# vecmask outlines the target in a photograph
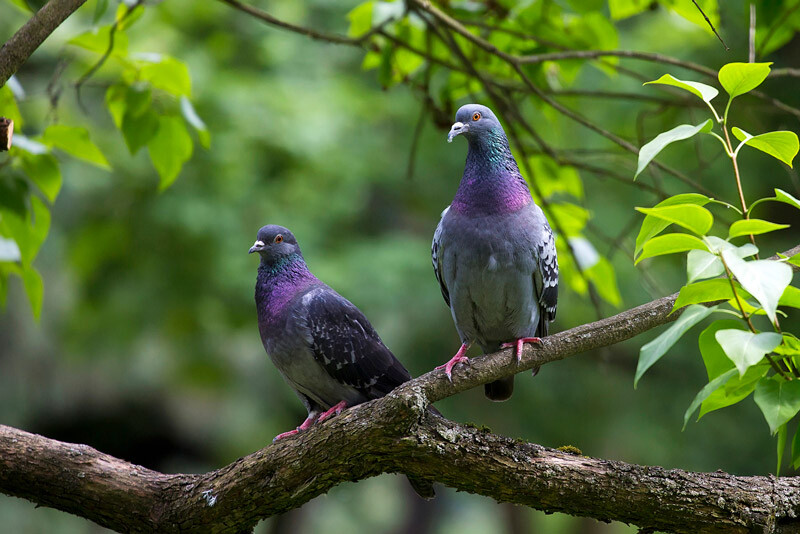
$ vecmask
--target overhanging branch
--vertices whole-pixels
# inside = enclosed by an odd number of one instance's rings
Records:
[[[481,384],[592,349],[614,344],[675,319],[679,314],[670,314],[677,295],[670,295],[605,319],[546,337],[541,346],[526,346],[518,365],[510,349],[471,360],[471,365],[456,367],[452,384],[441,371],[433,371],[403,385],[386,397],[353,408],[297,436],[280,441],[220,469],[202,475],[163,474],[119,460],[84,445],[67,444],[0,425],[0,491],[90,519],[106,527],[122,531],[201,532],[239,532],[250,528],[259,520],[294,508],[344,481],[355,481],[387,472],[401,472],[436,481],[458,489],[540,509],[596,518],[629,522],[643,527],[679,533],[800,532],[795,518],[800,509],[800,478],[738,477],[720,473],[708,474],[641,466],[577,456],[465,427],[432,414],[426,405]],[[800,253],[799,245],[785,254]]]
[[[4,85],[7,80],[26,62],[31,55],[60,24],[82,5],[87,1],[85,0],[50,0],[0,48],[0,86]]]

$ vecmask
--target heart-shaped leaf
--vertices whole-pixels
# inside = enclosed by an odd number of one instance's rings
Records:
[[[718,78],[722,86],[728,93],[731,99],[748,92],[755,88],[763,82],[769,74],[771,62],[767,63],[745,63],[735,62],[723,66],[719,71]]]
[[[759,363],[765,356],[782,343],[782,336],[774,332],[765,332],[756,334],[748,331],[733,329],[725,329],[716,332],[715,337],[727,356],[732,360],[742,377],[748,368]]]
[[[696,126],[690,125],[681,125],[660,134],[650,142],[641,147],[639,153],[637,170],[634,179],[639,175],[658,153],[668,145],[676,141],[687,139],[692,137],[698,133],[710,131],[713,125],[711,118]]]
[[[756,384],[754,399],[761,410],[773,434],[775,434],[780,426],[792,419],[800,410],[800,380],[787,381],[775,375],[769,378],[763,378]]]
[[[800,148],[800,143],[796,134],[790,131],[778,131],[770,132],[754,136],[736,127],[732,127],[732,132],[736,138],[746,145],[751,146],[774,157],[792,167],[792,162],[797,153]]]
[[[779,300],[792,278],[792,270],[790,266],[782,262],[771,260],[765,260],[745,261],[741,259],[731,250],[723,250],[721,254],[730,269],[745,290],[758,300],[771,322],[775,323],[777,306]]]

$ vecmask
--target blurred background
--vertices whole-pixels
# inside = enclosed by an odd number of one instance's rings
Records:
[[[431,116],[422,119],[414,157],[410,157],[421,108],[419,95],[402,83],[385,90],[374,71],[362,70],[363,50],[319,42],[267,26],[219,2],[174,0],[150,6],[128,31],[130,51],[167,53],[187,63],[192,80],[192,102],[210,130],[210,149],[197,146],[174,185],[159,193],[158,177],[144,151],[132,158],[104,106],[103,76],[82,89],[82,109],[70,84],[94,61],[68,48],[65,41],[92,27],[95,0],[91,0],[47,41],[15,76],[26,95],[19,103],[30,136],[54,121],[91,125],[92,137],[112,164],[111,173],[70,158],[61,158],[64,187],[53,208],[51,229],[36,262],[46,288],[40,321],[34,320],[21,282],[13,277],[0,319],[0,423],[65,441],[85,443],[107,453],[164,472],[205,472],[268,445],[274,435],[297,426],[306,413],[266,357],[258,335],[253,297],[257,259],[247,254],[259,227],[270,222],[288,226],[297,236],[311,271],[361,308],[399,359],[417,376],[448,360],[460,344],[430,265],[430,241],[440,215],[457,189],[467,148],[462,140],[446,144],[447,128]],[[662,329],[615,346],[548,365],[534,378],[522,373],[511,401],[491,404],[478,388],[436,404],[445,416],[550,447],[574,445],[586,455],[670,468],[763,475],[775,470],[775,442],[752,399],[713,413],[681,430],[683,412],[707,379],[696,342],[698,326],[633,388],[638,349]],[[603,534],[635,532],[633,527],[534,511],[439,487],[436,501],[422,504],[399,476],[385,475],[355,484],[345,484],[283,516],[261,522],[256,532],[508,533]],[[685,258],[664,256],[633,268],[631,255],[640,217],[632,208],[656,204],[658,198],[646,191],[581,171],[582,206],[590,216],[584,233],[595,250],[613,265],[621,299],[617,305],[599,301],[603,317],[676,291],[685,281]],[[613,23],[619,48],[663,53],[717,68],[730,61],[747,61],[747,4],[735,0],[723,6],[717,20],[730,52],[707,30],[660,4]],[[635,100],[565,98],[564,103],[638,146],[673,125],[705,119],[702,109]],[[533,110],[534,122],[553,145],[571,151],[573,158],[633,176],[637,158],[559,115]],[[707,138],[670,148],[660,157],[727,201],[736,202],[732,173],[715,140]],[[0,514],[6,533],[92,533],[105,531],[87,521],[0,495]],[[297,0],[253,3],[286,20],[345,34],[355,1]],[[740,157],[748,199],[769,195],[775,186],[800,196],[797,175],[765,155],[751,150]],[[732,114],[746,131],[800,130],[796,117],[744,96]],[[574,86],[647,95],[661,94],[635,80],[592,67],[575,68]],[[596,306],[563,284],[554,332],[598,319]],[[9,1],[0,2],[0,41],[5,41],[29,17]],[[800,41],[791,32],[785,43],[766,57],[780,67],[800,67]],[[791,105],[800,106],[794,78],[768,79],[761,89]],[[697,74],[654,63],[625,62],[651,80],[664,73],[704,81]],[[792,230],[759,241],[764,253],[794,246],[798,234]],[[639,177],[673,194],[691,189],[664,174]],[[763,218],[800,225],[796,212],[771,206]],[[486,97],[479,93],[453,101],[454,106]],[[786,329],[797,331],[797,316],[787,319]],[[53,87],[64,89],[53,108]]]

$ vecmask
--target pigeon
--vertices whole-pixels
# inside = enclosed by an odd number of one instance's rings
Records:
[[[249,253],[258,253],[260,257],[255,293],[259,329],[263,345],[270,358],[306,408],[309,415],[299,427],[275,436],[275,441],[297,434],[349,407],[383,396],[412,377],[384,344],[368,320],[358,308],[313,275],[307,267],[295,237],[286,227],[268,224],[258,231],[257,238]],[[422,498],[432,498],[434,494],[432,484],[425,480],[409,477],[412,486]]]
[[[448,136],[448,142],[461,135],[468,140],[468,151],[463,176],[452,203],[443,211],[432,241],[432,264],[445,301],[449,307],[462,344],[455,356],[441,367],[452,381],[452,368],[460,362],[467,363],[466,351],[476,342],[485,354],[513,346],[519,361],[524,342],[540,343],[556,315],[558,288],[558,266],[554,236],[545,215],[536,204],[510,150],[505,132],[492,111],[483,105],[470,104],[459,108]],[[490,400],[501,401],[508,399],[513,392],[514,376],[485,384],[485,394]]]

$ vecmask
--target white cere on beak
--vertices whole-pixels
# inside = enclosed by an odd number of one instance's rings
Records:
[[[454,137],[455,137],[461,133],[464,127],[464,123],[460,122],[455,122],[451,127],[449,134],[447,139],[448,143],[451,143]]]
[[[257,240],[254,244],[253,246],[256,247],[261,247],[265,246],[265,243],[263,241]]]

